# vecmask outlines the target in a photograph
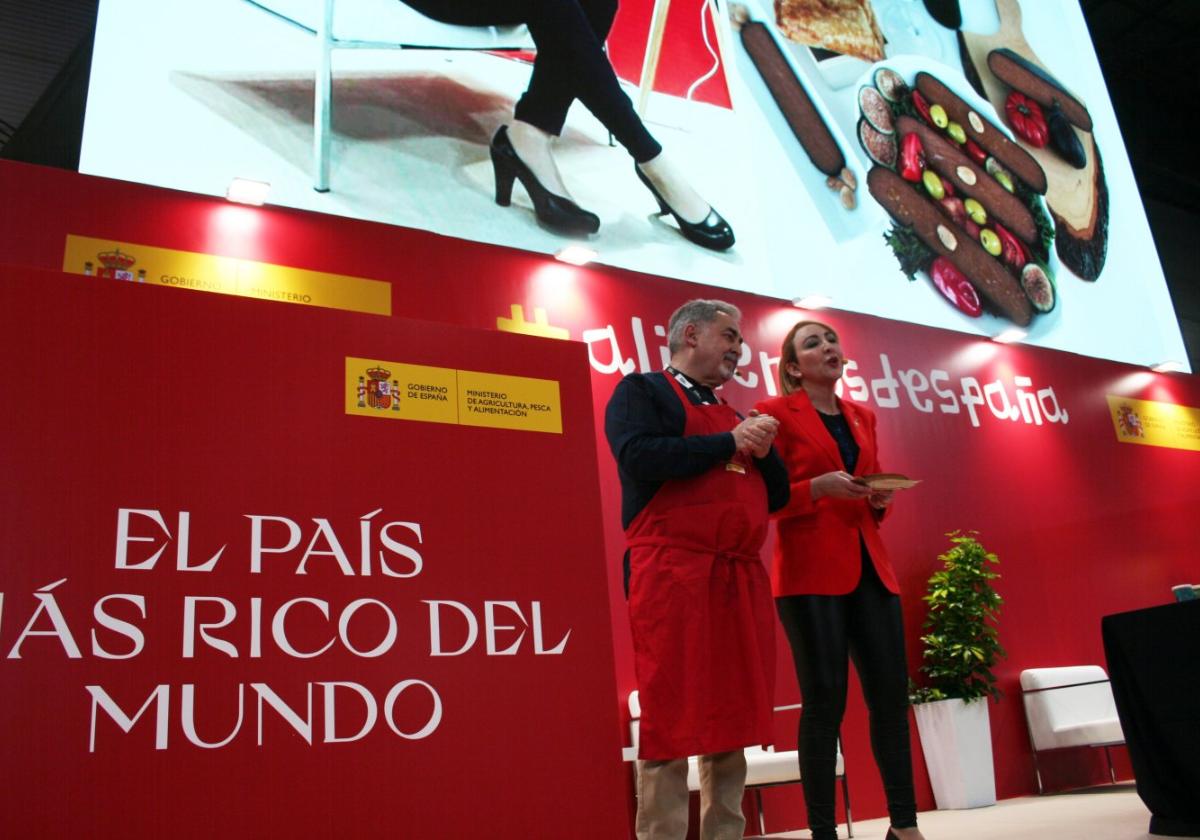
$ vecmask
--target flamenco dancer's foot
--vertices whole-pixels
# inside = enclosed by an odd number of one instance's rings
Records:
[[[694,243],[713,250],[723,251],[731,247],[735,241],[734,234],[729,223],[696,192],[663,152],[647,162],[635,165],[637,175],[652,193],[659,204],[660,215],[671,215],[675,220],[683,236]]]
[[[530,124],[515,120],[511,127],[502,125],[492,140],[490,152],[494,170],[497,204],[509,207],[514,180],[519,180],[531,199],[538,222],[547,229],[566,235],[583,235],[597,232],[600,224],[598,216],[581,208],[570,199],[553,159],[550,147],[551,136]]]

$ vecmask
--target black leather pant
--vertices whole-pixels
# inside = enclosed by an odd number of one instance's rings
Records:
[[[849,659],[853,659],[868,705],[871,745],[883,782],[892,826],[899,828],[917,825],[910,750],[905,650],[899,597],[884,587],[864,551],[862,577],[856,590],[843,596],[807,595],[777,597],[777,609],[791,646],[803,702],[798,736],[801,777],[813,840],[836,838],[835,779],[837,741],[846,703]]]
[[[526,24],[537,48],[530,85],[515,107],[515,117],[553,135],[560,135],[571,103],[578,98],[630,153],[639,164],[658,156],[662,148],[648,132],[618,81],[603,47],[617,12],[617,0],[433,0],[403,0],[420,13],[446,23],[475,26]]]

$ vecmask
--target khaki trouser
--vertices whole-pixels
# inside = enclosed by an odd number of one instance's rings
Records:
[[[684,840],[687,834],[689,792],[687,786],[687,758],[663,761],[637,761],[637,786],[638,806],[636,822],[637,840]],[[741,806],[746,776],[746,762],[744,752],[740,749],[730,752],[701,756],[699,760],[700,806],[700,840],[740,840],[744,835],[745,821]]]

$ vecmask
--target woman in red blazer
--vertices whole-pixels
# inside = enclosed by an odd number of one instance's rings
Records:
[[[803,321],[794,326],[783,343],[779,367],[782,396],[757,404],[757,411],[775,417],[780,425],[775,444],[788,469],[792,497],[787,506],[775,513],[778,531],[771,576],[778,614],[790,642],[803,701],[798,747],[801,776],[813,840],[836,838],[834,800],[837,739],[845,707],[849,661],[853,659],[869,710],[871,743],[886,792],[891,824],[887,838],[918,839],[907,717],[907,673],[898,583],[877,527],[891,501],[891,492],[872,491],[859,477],[879,472],[874,414],[862,406],[840,400],[834,391],[846,361],[835,330],[821,322]]]

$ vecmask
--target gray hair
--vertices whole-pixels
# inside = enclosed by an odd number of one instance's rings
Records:
[[[719,314],[725,314],[740,322],[741,312],[736,306],[723,301],[712,299],[693,299],[682,305],[671,315],[668,326],[668,349],[673,354],[682,349],[685,343],[684,336],[686,328],[689,324],[697,324],[710,323],[716,320]]]

